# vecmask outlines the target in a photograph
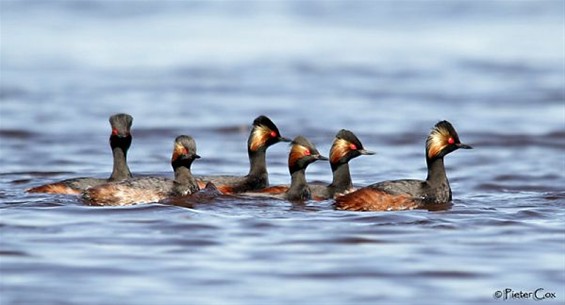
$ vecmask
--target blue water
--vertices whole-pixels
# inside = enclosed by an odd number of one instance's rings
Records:
[[[540,288],[556,295],[538,304],[565,303],[565,6],[563,1],[301,1],[275,2],[111,1],[0,1],[0,304],[530,304],[539,302],[521,295]],[[134,117],[133,142],[127,159],[133,173],[172,176],[169,160],[174,137],[182,133],[194,136],[201,157],[193,166],[194,174],[247,174],[246,141],[252,119],[261,114],[269,115],[286,138],[305,134],[326,156],[336,132],[343,127],[352,130],[376,156],[359,157],[350,163],[354,184],[361,186],[388,179],[425,178],[424,141],[431,127],[440,119],[452,121],[462,141],[476,149],[451,153],[445,160],[454,196],[453,208],[444,211],[358,212],[333,211],[331,201],[292,204],[286,201],[221,197],[188,207],[154,204],[123,207],[86,207],[75,197],[24,193],[29,187],[76,176],[107,177],[111,170],[108,115],[125,111]],[[268,150],[268,166],[271,184],[287,184],[287,146],[279,143]],[[307,169],[307,180],[331,181],[329,165],[317,161]]]

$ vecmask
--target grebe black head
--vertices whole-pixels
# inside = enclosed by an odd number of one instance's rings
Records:
[[[112,148],[119,147],[126,151],[128,150],[131,144],[132,138],[131,133],[131,129],[133,118],[130,114],[121,113],[110,116],[109,120],[112,130],[110,138],[110,144]]]
[[[193,138],[185,135],[181,135],[176,138],[174,144],[173,152],[171,162],[173,169],[175,169],[180,166],[185,166],[189,168],[194,160],[201,157],[196,153],[196,144]]]
[[[248,142],[248,148],[250,152],[254,152],[260,150],[266,150],[270,146],[279,142],[290,142],[290,139],[282,137],[277,127],[267,116],[261,115],[254,120],[252,130],[249,137]]]
[[[362,155],[374,155],[375,152],[366,150],[358,138],[352,132],[348,130],[342,129],[337,133],[331,148],[330,151],[330,160],[331,164],[340,164],[349,162],[352,159]]]
[[[297,136],[291,143],[291,148],[288,161],[289,166],[289,170],[291,174],[295,171],[306,168],[310,164],[318,160],[328,160],[328,158],[321,155],[313,144],[309,140],[302,136]]]
[[[446,155],[460,148],[465,149],[471,149],[472,147],[466,144],[462,144],[457,133],[454,128],[449,122],[444,120],[437,123],[431,131],[426,141],[426,155],[428,160],[432,160],[438,158],[442,158]]]

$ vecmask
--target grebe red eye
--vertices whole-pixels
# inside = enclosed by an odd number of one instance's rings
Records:
[[[307,150],[304,151],[304,155],[306,156],[310,156],[311,155],[311,151],[307,149]]]
[[[275,131],[271,131],[270,134],[271,137],[273,138],[277,137],[277,133]]]
[[[351,143],[350,146],[350,150],[357,150],[357,146],[355,144]]]
[[[118,131],[115,127],[113,130],[112,128],[112,135],[118,135]]]
[[[188,155],[187,154],[189,153],[187,148],[183,148],[182,150],[182,154]]]
[[[450,144],[454,144],[455,142],[455,141],[451,136],[448,140],[449,145]]]

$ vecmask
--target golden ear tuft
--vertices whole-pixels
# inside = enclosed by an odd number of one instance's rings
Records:
[[[451,134],[449,129],[445,128],[442,126],[437,126],[433,128],[428,137],[426,143],[427,151],[427,155],[430,159],[436,156],[445,148],[450,144],[450,138],[453,142],[453,138]]]
[[[298,144],[294,144],[291,148],[289,155],[289,157],[288,164],[289,162],[289,167],[294,167],[298,161],[300,159],[306,156],[311,154],[310,149],[304,146]]]
[[[171,160],[173,161],[178,159],[181,155],[186,154],[188,154],[188,152],[187,148],[183,145],[179,143],[175,143]]]
[[[330,153],[330,162],[332,163],[336,163],[342,158],[350,151],[351,151],[351,145],[353,144],[346,140],[338,138],[336,138],[331,148]]]
[[[264,125],[257,125],[259,126],[255,126],[252,132],[250,147],[249,148],[253,151],[257,151],[260,147],[264,146],[267,141],[271,136],[272,130]]]

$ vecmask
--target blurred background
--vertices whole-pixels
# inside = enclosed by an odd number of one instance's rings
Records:
[[[167,161],[172,139],[179,133],[198,135],[201,130],[240,131],[240,137],[226,137],[227,144],[242,149],[231,157],[246,162],[245,142],[248,127],[256,115],[269,115],[289,138],[304,133],[327,151],[334,133],[343,128],[390,143],[422,143],[427,132],[437,120],[447,119],[464,132],[543,135],[564,130],[564,5],[562,1],[153,1],[136,0],[115,1],[1,1],[1,124],[3,140],[2,169],[20,171],[28,167],[61,170],[60,158],[79,166],[78,170],[92,171],[110,166],[111,158],[96,160],[96,156],[107,151],[108,116],[119,111],[134,115],[134,148],[129,162],[160,161],[162,166],[145,166],[142,171],[169,171]],[[6,149],[13,137],[17,142],[22,135],[38,135],[39,144],[27,148],[43,156],[41,161]],[[224,143],[205,133],[197,139],[204,156],[221,159],[232,150],[219,152]],[[75,158],[76,153],[92,159],[91,164]],[[57,162],[44,162],[54,154]]]
[[[76,0],[60,1],[0,0],[0,200],[3,208],[3,238],[2,275],[8,303],[28,302],[38,296],[59,305],[69,288],[76,292],[70,303],[110,303],[118,298],[139,304],[176,303],[295,303],[301,300],[350,304],[374,304],[375,300],[411,303],[486,303],[502,285],[528,290],[527,282],[557,291],[563,301],[563,220],[565,152],[565,4],[562,0],[488,1],[464,0],[405,1],[212,1]],[[195,136],[201,158],[192,167],[196,174],[245,174],[248,169],[246,142],[252,119],[264,113],[276,123],[284,137],[308,136],[326,156],[338,129],[351,129],[376,156],[361,157],[351,162],[353,181],[359,185],[395,178],[425,178],[424,141],[430,129],[438,120],[447,119],[456,127],[462,141],[475,147],[472,151],[454,152],[445,161],[456,201],[453,209],[444,213],[339,214],[331,210],[331,201],[322,204],[320,213],[288,212],[284,203],[248,203],[241,208],[218,203],[197,211],[168,209],[160,205],[127,209],[89,209],[73,198],[27,195],[25,188],[73,176],[108,176],[113,164],[108,146],[109,116],[120,111],[133,114],[133,143],[127,159],[133,172],[171,176],[170,159],[173,138],[181,133]],[[288,183],[287,145],[278,144],[269,149],[268,159],[271,184]],[[307,179],[331,181],[329,165],[317,162],[308,168]],[[103,287],[109,282],[120,283],[104,294],[92,295],[89,287]],[[208,294],[178,299],[188,286]],[[76,280],[45,284],[70,273]],[[119,239],[92,239],[90,232]],[[108,256],[91,257],[99,251]],[[139,297],[150,291],[154,297]]]

